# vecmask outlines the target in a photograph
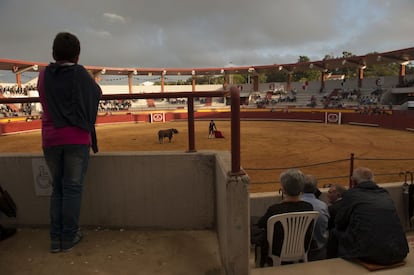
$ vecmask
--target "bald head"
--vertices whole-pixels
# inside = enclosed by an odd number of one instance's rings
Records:
[[[362,182],[370,181],[374,181],[374,176],[372,172],[369,168],[362,167],[358,167],[360,168],[357,168],[353,171],[352,178],[356,185]]]

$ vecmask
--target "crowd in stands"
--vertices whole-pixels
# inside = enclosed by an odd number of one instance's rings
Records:
[[[366,106],[368,105],[362,106],[360,105],[356,111],[357,112],[361,114],[372,115],[378,115],[391,114],[390,111],[391,109],[392,111],[392,105],[387,106],[389,107],[381,106],[378,105],[374,104],[376,105],[372,105]],[[388,111],[387,109],[388,108]]]
[[[377,185],[374,180],[374,174],[369,168],[359,167],[353,171],[351,179],[352,184],[350,189],[337,184],[330,185],[326,201],[321,200],[316,178],[311,175],[305,175],[298,169],[288,169],[280,175],[280,179],[282,194],[282,201],[269,206],[263,216],[252,220],[251,243],[256,246],[255,250],[258,254],[256,262],[261,267],[273,265],[272,259],[267,256],[269,251],[274,255],[280,256],[281,252],[282,241],[286,233],[280,223],[274,224],[273,243],[269,243],[267,239],[267,221],[274,215],[293,212],[314,211],[319,212],[312,236],[312,226],[308,230],[304,245],[307,249],[307,261],[313,261],[339,257],[352,260],[360,260],[371,264],[382,265],[391,265],[403,261],[409,252],[408,244],[404,229],[388,191]]]
[[[37,90],[37,87],[34,85],[27,85],[23,87],[17,85],[9,86],[4,86],[4,87],[0,85],[0,93],[6,96],[19,95],[28,95],[28,91],[35,90]]]
[[[376,105],[380,103],[380,99],[382,94],[382,89],[376,89],[368,95],[362,95],[360,90],[355,89],[351,91],[339,89],[335,89],[329,93],[322,91],[323,95],[320,101],[324,109],[331,108],[335,108],[339,109],[344,108],[348,104],[345,102],[356,102],[361,110],[361,107],[361,106]],[[311,95],[309,102],[306,106],[311,108],[317,107],[318,103],[318,99],[315,95]],[[362,108],[363,109],[367,108]]]
[[[411,80],[404,79],[403,83],[397,85],[397,87],[401,87],[399,88],[406,87],[413,87],[414,85],[414,79],[409,79]]]
[[[303,104],[313,108],[321,106],[326,109],[331,108],[339,109],[351,106],[358,112],[362,114],[379,114],[388,113],[383,106],[378,106],[383,92],[379,85],[373,91],[368,94],[362,94],[359,89],[352,89],[336,88],[329,92],[322,89],[319,92],[322,96],[311,95],[308,102]],[[298,102],[296,87],[290,91],[283,91],[283,89],[278,89],[268,90],[264,96],[257,93],[250,98],[256,105],[257,108],[265,108],[270,105],[273,106],[280,103],[291,102],[293,103]],[[99,109],[100,112],[107,112],[128,110],[132,105],[130,100],[109,100],[100,102]],[[27,96],[31,90],[37,90],[36,86],[32,84],[20,87],[17,85],[0,86],[0,94],[6,97],[13,96],[23,95]],[[17,116],[21,114],[29,116],[32,112],[30,105],[22,105],[22,108],[18,110],[7,105],[0,105],[0,114],[8,117]],[[186,104],[187,98],[170,98],[167,102],[173,105]],[[398,87],[409,87],[414,85],[414,79],[412,80],[406,80]],[[200,98],[200,104],[207,104],[204,99]],[[247,105],[249,104],[246,98]]]
[[[6,104],[0,104],[0,112],[1,116],[6,117],[16,117],[20,115],[20,114],[27,115],[31,115],[32,113],[32,105],[29,103],[25,103],[23,104],[19,104],[20,108],[16,108],[15,109],[16,105]],[[20,95],[28,96],[28,92],[33,90],[37,90],[36,86],[34,85],[27,85],[24,87],[20,87],[16,85],[10,86],[4,86],[4,87],[0,85],[0,94],[5,97],[22,96]]]
[[[322,105],[323,108],[334,108],[339,109],[344,108],[348,105],[376,105],[380,103],[381,96],[383,92],[381,88],[377,88],[368,94],[370,95],[363,95],[360,90],[356,89],[351,90],[336,88],[329,92],[321,90],[321,98],[314,94],[310,96],[308,103],[306,103],[306,107],[314,108]],[[293,89],[289,92],[267,92],[264,97],[259,94],[254,95],[252,98],[258,108],[264,108],[269,105],[275,106],[273,105],[283,102],[297,102],[297,93],[296,89]]]
[[[131,106],[132,104],[130,100],[101,100],[99,104],[98,110],[101,112],[105,112],[120,111],[128,110]]]
[[[170,98],[169,101],[170,104],[187,104],[187,99],[185,98]]]
[[[18,116],[18,112],[15,112],[17,111],[11,109],[9,105],[5,104],[0,104],[0,113],[2,117],[16,117]]]
[[[263,97],[263,98],[259,95],[254,96],[253,99],[258,108],[263,107],[270,104],[273,106],[278,103],[287,102],[296,102],[297,98],[296,97],[297,92],[295,88],[288,93],[284,91],[270,91],[266,93],[265,97]]]

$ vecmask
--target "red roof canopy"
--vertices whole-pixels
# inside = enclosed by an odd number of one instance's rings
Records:
[[[105,75],[150,75],[211,75],[234,74],[258,74],[265,73],[277,70],[283,70],[290,72],[305,71],[311,69],[319,70],[329,72],[335,70],[336,68],[369,66],[377,64],[402,63],[400,64],[414,60],[414,47],[387,52],[375,53],[364,55],[305,62],[285,64],[257,65],[248,66],[226,67],[204,68],[121,68],[97,66],[84,66],[95,75],[105,70]],[[15,72],[28,71],[33,71],[44,68],[49,63],[42,63],[27,61],[7,59],[0,59],[0,70],[7,70]]]

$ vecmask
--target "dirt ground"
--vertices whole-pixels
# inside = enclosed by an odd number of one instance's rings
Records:
[[[83,228],[84,238],[71,252],[61,253],[48,253],[49,236],[47,228],[19,228],[17,234],[11,238],[0,242],[0,275],[46,275],[50,274],[71,275],[89,275],[93,274],[104,275],[195,275],[199,274],[214,275],[221,275],[220,266],[219,250],[215,232],[211,231],[150,230],[140,229],[103,229]]]
[[[347,185],[349,181],[350,165],[350,154],[355,153],[355,166],[365,166],[370,168],[375,172],[377,183],[403,181],[404,177],[398,174],[403,171],[414,171],[414,148],[412,144],[414,140],[414,133],[401,131],[359,126],[292,122],[258,121],[241,121],[241,165],[251,179],[250,192],[257,192],[275,191],[279,189],[279,176],[281,172],[290,167],[299,167],[304,173],[316,175],[320,187],[328,183],[339,183]],[[130,123],[111,125],[97,125],[97,132],[100,152],[133,151],[188,151],[188,139],[187,122],[168,122],[166,123],[142,123],[134,124]],[[216,120],[217,129],[223,132],[225,139],[208,139],[208,127],[209,121],[195,121],[195,147],[197,151],[206,150],[219,150],[230,151],[231,146],[230,127],[230,121],[224,121]],[[41,152],[41,134],[39,130],[32,132],[0,136],[0,152]],[[159,129],[177,128],[179,134],[174,135],[171,143],[166,139],[164,144],[159,144],[157,134]],[[314,165],[320,163],[327,163],[323,165]]]
[[[278,179],[280,172],[289,167],[299,167],[304,173],[313,174],[318,178],[320,187],[326,183],[339,182],[347,185],[350,166],[350,154],[354,152],[356,159],[355,166],[363,165],[372,168],[379,183],[404,180],[398,172],[414,169],[413,146],[414,133],[368,127],[341,125],[328,125],[313,123],[296,123],[264,121],[241,121],[241,165],[251,179],[250,192],[274,191],[279,189]],[[72,252],[52,254],[48,252],[48,228],[21,228],[15,237],[1,242],[0,253],[0,274],[179,274],[221,274],[215,235],[211,232],[145,231],[128,230],[84,229],[85,238]],[[101,152],[132,151],[188,151],[187,122],[169,122],[156,124],[142,123],[134,124],[98,125],[97,132]],[[230,131],[230,122],[217,120],[216,125],[224,135],[225,139],[208,139],[208,121],[196,121],[195,126],[195,150],[219,150],[230,151],[231,146]],[[41,153],[41,131],[31,132],[0,136],[0,153]],[[170,143],[159,144],[157,134],[159,129],[176,128],[179,132]],[[376,161],[362,159],[381,158]],[[381,176],[392,172],[394,176]],[[313,165],[318,163],[330,163],[325,165]],[[194,252],[194,247],[201,248]],[[404,162],[400,159],[411,159]],[[393,161],[383,159],[399,159]]]

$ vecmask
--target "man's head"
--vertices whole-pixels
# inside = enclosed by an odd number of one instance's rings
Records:
[[[304,182],[303,193],[310,193],[315,194],[318,188],[317,187],[317,181],[315,177],[311,175],[305,175],[304,178]]]
[[[281,174],[280,176],[280,180],[282,188],[284,192],[287,196],[293,196],[291,197],[299,196],[300,194],[303,190],[304,180],[304,176],[300,170],[296,169],[289,169]]]
[[[71,33],[65,32],[59,32],[56,36],[53,42],[53,58],[57,61],[66,61],[74,63],[77,63],[79,58],[80,52],[80,43],[77,37]]]
[[[341,185],[337,184],[334,184],[333,186],[332,184],[328,191],[327,196],[329,203],[333,203],[342,197],[342,195],[346,190],[346,188]]]
[[[351,178],[355,186],[362,182],[370,181],[374,181],[374,176],[372,172],[369,168],[362,167],[358,167],[353,171],[352,178]]]

